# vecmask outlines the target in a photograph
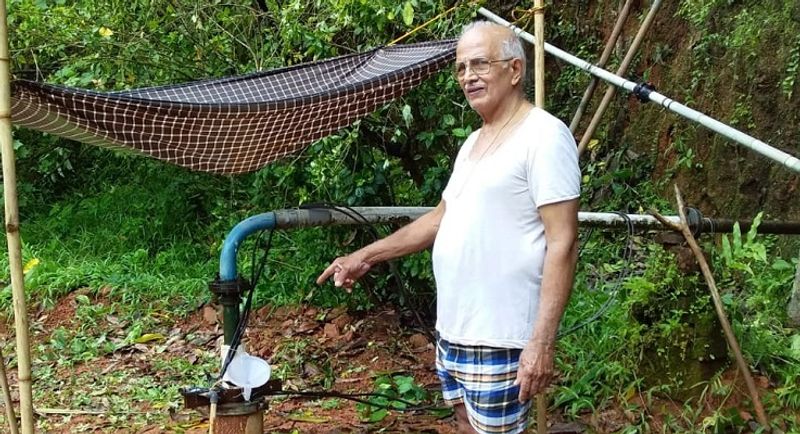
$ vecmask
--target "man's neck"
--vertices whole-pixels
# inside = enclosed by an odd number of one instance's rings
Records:
[[[521,95],[510,99],[499,106],[491,115],[483,116],[483,128],[491,130],[497,129],[508,122],[511,117],[515,116],[520,109],[526,102]]]

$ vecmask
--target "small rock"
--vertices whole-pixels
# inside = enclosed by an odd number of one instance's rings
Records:
[[[216,309],[211,306],[207,305],[203,307],[202,317],[204,321],[209,325],[216,325],[218,322]]]
[[[319,367],[313,363],[309,362],[305,362],[303,366],[303,373],[305,378],[314,377],[320,375],[321,371]]]
[[[408,341],[410,345],[413,350],[422,351],[426,349],[429,342],[427,337],[420,333],[418,333],[411,336]]]
[[[332,309],[327,313],[326,318],[330,321],[331,321],[338,318],[347,313],[347,308],[345,307],[337,307]]]
[[[348,314],[344,313],[344,314],[338,316],[334,318],[333,318],[331,322],[337,326],[339,330],[344,330],[346,326],[350,324],[352,322],[352,318]]]
[[[334,339],[339,337],[340,335],[339,327],[334,323],[327,323],[324,327],[324,334],[326,337]]]
[[[310,321],[306,321],[301,323],[294,329],[298,333],[309,333],[313,331],[317,328],[318,324],[316,322]]]
[[[577,423],[574,422],[570,423],[557,423],[552,426],[548,429],[548,433],[553,434],[578,434],[582,433],[586,431],[586,427],[584,425]]]

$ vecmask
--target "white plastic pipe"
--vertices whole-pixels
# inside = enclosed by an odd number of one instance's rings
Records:
[[[766,143],[695,110],[654,91],[648,94],[649,100],[732,140],[796,172],[800,172],[800,159],[773,147]],[[568,53],[548,43],[545,43],[545,51],[597,77],[626,90],[632,92],[638,83],[627,80]],[[508,26],[523,40],[535,44],[534,36],[515,26],[485,8],[480,8],[478,12],[488,19],[502,25]]]

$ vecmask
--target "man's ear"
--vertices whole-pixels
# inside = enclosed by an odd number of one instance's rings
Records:
[[[522,72],[523,70],[522,60],[518,58],[514,58],[511,62],[512,74],[512,85],[516,86],[516,85],[521,83],[524,77]]]

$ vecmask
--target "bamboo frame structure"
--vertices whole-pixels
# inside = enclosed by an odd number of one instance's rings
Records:
[[[703,126],[757,153],[778,163],[792,171],[800,173],[800,159],[793,156],[743,132],[729,126],[721,122],[655,91],[651,91],[641,97],[650,101]],[[544,47],[545,51],[601,79],[630,92],[637,91],[638,84],[609,72],[552,45],[545,42]],[[509,27],[522,39],[535,44],[534,36],[522,30],[485,8],[480,8],[478,13],[495,22]]]
[[[16,169],[11,128],[10,97],[10,63],[8,43],[6,0],[0,0],[0,146],[2,150],[2,167],[5,205],[5,228],[7,239],[15,321],[16,347],[18,366],[18,384],[20,396],[20,410],[23,434],[32,434],[34,430],[29,330],[24,285],[24,279],[19,228],[19,216],[16,183]]]
[[[638,51],[640,45],[652,24],[658,10],[662,2],[661,0],[654,0],[648,13],[617,71],[615,75],[624,76]],[[606,92],[587,129],[584,133],[579,144],[578,149],[579,155],[582,155],[597,128],[602,120],[602,118],[616,93],[616,87],[612,85],[608,85]]]
[[[599,68],[604,68],[622,31],[622,29],[629,16],[634,0],[626,0],[621,10],[611,34],[605,46],[600,58],[596,64]],[[578,108],[575,113],[569,127],[573,135],[577,129],[582,118],[585,110],[594,93],[599,82],[598,77],[592,76],[579,104]]]

